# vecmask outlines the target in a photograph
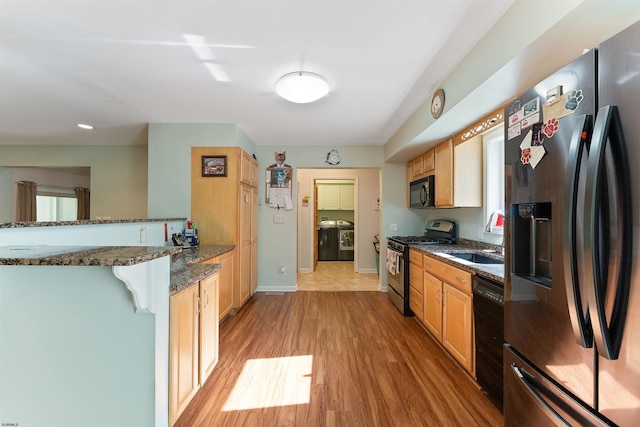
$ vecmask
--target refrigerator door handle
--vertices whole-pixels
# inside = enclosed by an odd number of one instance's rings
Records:
[[[595,342],[599,354],[611,360],[617,359],[620,351],[626,318],[631,281],[633,230],[631,185],[624,138],[618,110],[616,106],[606,106],[599,109],[595,123],[589,157],[586,182],[584,231],[585,245],[584,273]],[[610,285],[615,285],[615,294],[610,321],[607,320],[606,302],[607,290]],[[611,226],[608,215],[615,215],[615,227]],[[610,251],[609,242],[613,242],[616,247]],[[614,209],[610,209],[609,201],[615,203]],[[609,197],[609,190],[614,191],[613,197]],[[613,228],[615,235],[608,235]]]
[[[585,312],[583,307],[578,268],[577,243],[577,222],[579,181],[583,156],[586,155],[587,143],[590,139],[593,126],[593,119],[591,115],[583,115],[578,117],[573,133],[570,144],[564,193],[566,198],[563,221],[563,252],[565,284],[571,324],[574,335],[579,345],[585,348],[591,348],[593,344],[593,336],[589,310]]]
[[[534,401],[538,406],[542,410],[549,415],[551,420],[559,427],[571,427],[571,424],[566,421],[550,404],[546,402],[537,390],[536,390],[532,380],[533,379],[524,369],[520,368],[513,362],[511,366],[512,371],[524,386],[530,394],[534,397]]]

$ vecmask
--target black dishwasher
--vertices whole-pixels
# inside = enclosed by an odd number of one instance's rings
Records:
[[[502,411],[503,407],[503,359],[504,291],[502,285],[482,277],[474,276],[473,283],[473,305],[475,325],[476,353],[476,373],[477,381],[492,402]]]

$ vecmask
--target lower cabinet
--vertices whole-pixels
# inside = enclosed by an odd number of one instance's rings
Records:
[[[221,269],[218,271],[219,279],[219,320],[222,320],[226,315],[230,313],[234,306],[234,284],[235,262],[235,251],[230,251],[203,262],[207,264],[218,264],[222,265]]]
[[[218,362],[219,323],[218,318],[218,292],[219,276],[217,272],[200,281],[200,282],[170,296],[169,379],[169,422],[173,425],[211,373]]]
[[[422,263],[422,253],[416,250],[410,249],[409,256],[409,285],[410,283],[409,292],[410,292],[409,299],[410,310],[413,312],[416,318],[422,322],[424,322],[424,285]]]
[[[438,341],[442,342],[443,327],[442,329],[443,319],[442,315],[443,311],[443,301],[442,292],[443,286],[440,280],[427,272],[424,272],[425,302],[425,312],[424,325]]]
[[[471,375],[475,377],[475,361],[473,321],[473,307],[471,273],[439,261],[427,255],[423,255],[423,299],[422,303],[423,307],[422,317],[416,316],[430,333]]]

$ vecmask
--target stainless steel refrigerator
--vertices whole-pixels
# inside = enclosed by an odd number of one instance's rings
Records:
[[[505,167],[506,213],[504,391],[505,426],[586,425],[640,426],[640,21],[579,58],[522,95],[505,109]]]

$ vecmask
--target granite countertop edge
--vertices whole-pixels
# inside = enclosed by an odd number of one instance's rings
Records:
[[[493,258],[504,259],[500,252],[501,246],[469,240],[459,239],[458,244],[438,244],[434,245],[414,244],[409,244],[410,248],[418,250],[438,260],[476,275],[496,281],[500,284],[504,284],[504,264],[476,264],[459,262],[454,258],[440,255],[440,253],[471,252],[478,252]]]
[[[0,229],[7,228],[20,228],[41,227],[64,226],[91,225],[110,224],[136,223],[145,222],[163,222],[186,221],[188,218],[143,218],[139,219],[104,219],[68,221],[32,222],[16,222],[0,223]]]
[[[206,261],[233,250],[236,246],[232,244],[220,245],[200,245],[184,249],[178,254],[172,256],[171,265],[170,292],[173,294],[189,287],[208,276],[218,271],[222,268],[222,264],[212,263],[206,263]]]
[[[221,264],[206,263],[206,261],[233,250],[236,246],[232,244],[224,245],[201,245],[189,248],[184,248],[176,246],[108,246],[104,247],[88,246],[55,246],[51,245],[29,246],[22,246],[16,245],[0,247],[0,266],[130,266],[166,256],[171,256],[170,277],[170,292],[176,292],[193,285],[207,276],[216,272],[221,268]]]

